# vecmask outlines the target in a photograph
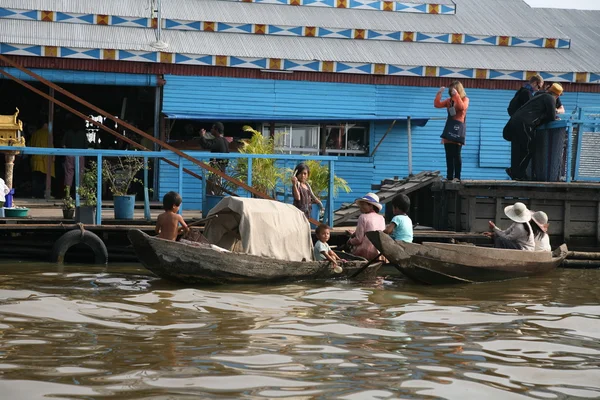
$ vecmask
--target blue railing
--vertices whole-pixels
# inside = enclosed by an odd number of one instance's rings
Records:
[[[169,151],[154,152],[150,151],[115,150],[81,149],[49,148],[19,147],[0,146],[0,152],[11,152],[18,151],[23,154],[32,155],[61,156],[75,156],[76,207],[80,204],[79,194],[77,189],[79,185],[79,156],[94,157],[97,163],[97,203],[96,224],[102,224],[102,178],[103,174],[102,167],[103,158],[114,157],[143,157],[145,166],[150,158],[165,158],[178,163],[178,192],[184,197],[183,179],[184,169],[183,164],[184,158]],[[290,161],[301,161],[312,160],[328,163],[329,173],[329,180],[327,201],[325,217],[325,222],[333,227],[333,218],[334,204],[333,191],[335,170],[334,165],[338,158],[337,156],[311,156],[276,154],[251,154],[229,153],[206,153],[199,158],[198,152],[194,152],[195,159],[207,163],[212,159],[247,159],[248,167],[247,185],[252,187],[252,164],[254,159],[270,159]],[[144,217],[149,221],[150,213],[148,189],[148,170],[144,169],[143,185],[144,189]],[[206,180],[206,172],[203,168],[203,179]]]

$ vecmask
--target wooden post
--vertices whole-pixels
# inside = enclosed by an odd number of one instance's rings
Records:
[[[600,201],[598,202],[597,203],[597,207],[596,226],[596,244],[599,245],[600,245]]]
[[[334,178],[335,174],[334,169],[334,162],[329,160],[329,178],[328,193],[327,216],[327,222],[333,229],[334,223],[333,217],[334,203]]]
[[[148,157],[144,157],[144,212],[144,217],[146,221],[150,221],[151,219],[150,207],[149,202],[148,179]]]
[[[408,152],[408,175],[409,177],[413,175],[412,168],[412,135],[411,118],[409,115],[407,118],[407,130]]]
[[[247,184],[248,186],[252,186],[252,182],[253,176],[252,172],[253,164],[253,159],[249,157],[247,160]],[[248,197],[252,197],[252,193],[248,193]]]
[[[495,220],[493,221],[496,225],[499,224],[500,220],[501,220],[503,215],[504,215],[504,211],[502,205],[502,198],[500,197],[496,197],[495,200]]]
[[[566,200],[564,202],[564,207],[563,228],[563,237],[565,242],[567,242],[570,238],[570,226],[571,212],[570,201]]]
[[[476,222],[476,206],[477,202],[475,196],[468,197],[467,223],[467,228],[468,232],[473,232],[474,227]]]
[[[13,175],[15,155],[18,153],[16,152],[5,152],[5,183],[8,188],[11,189],[13,188]]]
[[[52,156],[46,156],[46,179],[45,192],[44,196],[47,200],[51,198],[51,194],[52,174],[51,176],[52,169],[52,165],[54,161]],[[53,141],[54,117],[54,102],[50,101],[48,111],[48,131],[47,148],[54,148]],[[54,89],[50,87],[49,91],[49,95],[54,99]]]
[[[99,153],[97,157],[97,194],[96,217],[96,224],[101,226],[102,216],[102,181],[103,183],[102,176],[102,171],[103,167],[102,162],[102,155]]]

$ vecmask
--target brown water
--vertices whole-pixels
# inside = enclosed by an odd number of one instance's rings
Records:
[[[460,286],[429,287],[403,282],[384,281],[370,286],[338,283],[192,288],[176,286],[157,279],[138,266],[111,266],[106,269],[90,266],[71,266],[60,268],[50,264],[0,263],[0,399],[190,399],[194,398],[345,399],[439,398],[450,399],[551,399],[600,398],[600,270],[561,270],[543,277],[498,283]]]

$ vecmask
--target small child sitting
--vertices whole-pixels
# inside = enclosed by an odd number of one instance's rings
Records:
[[[314,256],[316,261],[321,261],[328,260],[331,262],[335,272],[338,273],[342,272],[342,269],[337,264],[338,261],[342,261],[335,252],[332,251],[330,247],[327,243],[330,237],[330,227],[325,224],[320,224],[315,231],[316,236],[318,240],[315,244],[314,251]]]
[[[170,240],[176,240],[178,234],[182,231],[188,232],[189,229],[182,216],[178,214],[179,209],[182,202],[181,196],[172,190],[164,195],[163,200],[163,208],[165,211],[158,216],[155,230],[159,238]],[[178,228],[180,223],[183,228]]]
[[[394,216],[390,224],[387,225],[384,232],[391,235],[392,238],[397,241],[402,241],[410,243],[413,241],[413,227],[412,220],[408,217],[407,213],[410,207],[410,199],[404,194],[400,194],[393,199],[392,202]]]

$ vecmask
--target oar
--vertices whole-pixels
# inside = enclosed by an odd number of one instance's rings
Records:
[[[214,215],[209,216],[205,218],[201,219],[197,221],[191,222],[193,223],[188,224],[188,227],[198,225],[209,220],[213,219],[218,217],[218,214],[214,214]]]
[[[190,229],[183,235],[183,239],[195,242],[202,243],[209,243],[207,239],[198,231]],[[199,220],[192,223],[188,224],[188,228],[218,217],[218,214],[215,214],[208,217]]]
[[[350,279],[354,278],[366,270],[370,265],[374,264],[378,260],[381,255],[381,253],[377,253],[379,254],[374,258],[372,260],[368,261],[366,265],[363,266],[356,272],[351,276],[350,275]]]

